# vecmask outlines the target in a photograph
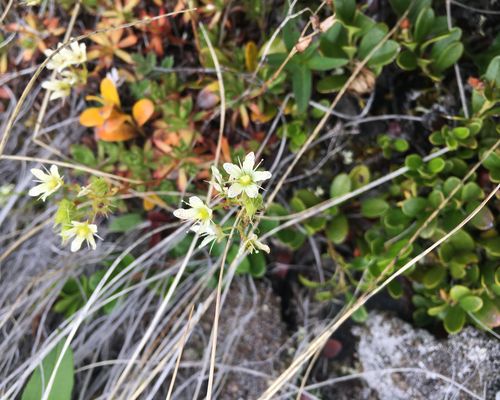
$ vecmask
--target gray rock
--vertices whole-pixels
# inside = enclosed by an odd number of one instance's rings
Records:
[[[446,340],[438,340],[427,331],[414,328],[409,324],[388,314],[372,312],[365,325],[353,328],[353,334],[359,337],[358,350],[358,357],[364,372],[364,377],[369,387],[375,390],[381,400],[394,400],[421,399],[429,400],[482,398],[495,399],[497,392],[500,388],[500,341],[472,327],[467,327],[458,334],[449,336]]]

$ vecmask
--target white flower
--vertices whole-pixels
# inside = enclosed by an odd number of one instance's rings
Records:
[[[256,183],[269,179],[272,175],[269,171],[257,171],[258,166],[255,168],[255,154],[252,152],[246,156],[242,166],[240,166],[230,163],[225,163],[223,166],[225,170],[229,175],[229,179],[232,184],[229,188],[228,195],[230,198],[234,198],[244,192],[249,198],[253,198],[257,197],[260,186]]]
[[[223,179],[221,174],[217,167],[213,166],[211,168],[213,177],[215,178],[214,187],[218,192],[223,193],[225,190]]]
[[[348,165],[352,164],[353,160],[353,152],[349,150],[344,150],[340,152],[343,159],[343,163],[346,165]]]
[[[215,244],[215,242],[218,238],[217,230],[216,226],[212,223],[211,222],[206,228],[202,236],[204,236],[204,237],[201,243],[198,247],[200,249],[206,246],[210,243],[212,242],[212,246],[211,247]]]
[[[206,233],[210,231],[212,224],[211,217],[212,219],[212,211],[200,198],[196,196],[189,197],[189,205],[192,207],[188,209],[178,209],[174,211],[174,216],[178,218],[184,220],[188,220],[196,223],[191,227],[191,230],[200,234]]]
[[[96,248],[96,244],[94,236],[99,237],[97,234],[97,226],[94,224],[89,224],[88,221],[82,222],[75,221],[71,221],[71,228],[64,230],[61,234],[64,243],[70,239],[74,238],[71,244],[71,251],[74,252],[78,251],[80,249],[83,242],[86,241],[88,246],[95,250]]]
[[[59,98],[63,98],[69,96],[71,89],[76,82],[75,76],[68,72],[67,70],[68,74],[64,74],[63,78],[59,80],[58,79],[48,80],[42,83],[42,87],[47,90],[52,91],[51,96],[50,94],[49,100],[54,100]]]
[[[261,242],[258,237],[255,233],[252,233],[248,238],[246,242],[245,241],[245,246],[251,254],[255,252],[258,253],[260,249],[261,250],[267,253],[270,253],[270,249],[269,246]]]
[[[112,68],[111,71],[107,72],[106,77],[107,78],[111,80],[117,88],[121,86],[123,84],[124,80],[124,78],[120,77],[119,71],[116,68]]]
[[[69,47],[65,47],[57,52],[50,60],[47,65],[47,69],[56,70],[59,72],[61,72],[66,68],[72,65],[76,65],[81,64],[87,61],[86,47],[85,43],[79,43],[75,41],[70,44]],[[55,51],[49,49],[44,52],[47,57],[51,56]],[[58,45],[58,49],[64,44],[60,43]]]
[[[56,192],[64,183],[63,178],[59,174],[58,168],[55,164],[50,167],[50,172],[46,173],[40,169],[35,168],[31,169],[31,173],[38,179],[34,182],[40,182],[40,184],[30,189],[28,194],[33,197],[40,196],[41,201],[45,201],[47,197]]]

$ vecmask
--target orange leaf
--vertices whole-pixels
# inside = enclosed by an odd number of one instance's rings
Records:
[[[94,127],[100,125],[102,125],[105,121],[100,112],[101,110],[100,108],[92,107],[93,108],[88,108],[81,113],[79,120],[81,125],[88,127]]]
[[[154,111],[154,105],[152,101],[148,99],[141,99],[134,104],[132,111],[133,116],[138,125],[139,126],[143,126],[147,121],[153,115]]]
[[[152,195],[149,195],[143,199],[143,207],[145,211],[150,211],[156,206],[154,205],[159,205],[163,207],[168,207],[165,203],[159,196],[155,194],[150,194]]]
[[[98,138],[104,141],[112,142],[129,140],[135,137],[137,134],[136,130],[129,124],[123,124],[114,130],[106,130],[106,124],[102,125],[102,126],[95,128]]]
[[[231,156],[229,143],[226,137],[222,137],[221,140],[221,145],[222,155],[223,160],[227,162],[231,162]]]
[[[121,114],[115,111],[114,110],[114,106],[112,105],[105,105],[99,109],[99,112],[101,116],[104,120],[114,117],[118,114]]]
[[[117,45],[118,48],[124,48],[132,46],[136,44],[138,40],[137,36],[133,35],[129,35],[124,39],[120,41]]]
[[[113,131],[118,129],[127,122],[130,122],[130,116],[116,112],[113,112],[111,116],[106,120],[102,126],[104,126],[107,131]]]
[[[110,79],[106,78],[105,78],[101,81],[100,88],[100,92],[106,103],[115,105],[119,107],[120,107],[120,99],[116,88],[114,84]]]
[[[182,167],[178,172],[177,185],[179,191],[183,192],[186,190],[187,186],[187,176],[185,171]]]

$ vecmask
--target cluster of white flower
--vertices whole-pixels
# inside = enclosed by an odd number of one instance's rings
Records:
[[[231,163],[226,163],[222,166],[228,175],[228,179],[224,179],[221,172],[213,165],[211,169],[214,180],[214,187],[222,198],[226,198],[234,204],[240,205],[245,208],[246,201],[256,199],[259,195],[259,190],[262,189],[259,183],[269,179],[273,175],[268,171],[257,171],[259,165],[255,166],[255,155],[252,151],[245,158],[243,162],[238,165]],[[213,222],[213,217],[214,211],[197,196],[191,196],[188,203],[191,208],[185,209],[181,208],[174,211],[174,216],[180,219],[193,222],[191,230],[201,235],[203,239],[199,247],[201,248],[224,237],[222,230],[218,225]],[[253,232],[247,237],[242,237],[244,245],[250,253],[257,252],[260,250],[270,253],[270,248],[259,240],[258,236]]]
[[[59,49],[63,43],[58,43],[58,50],[55,54],[55,50],[46,50],[44,54],[48,57],[53,55],[47,64],[47,69],[57,71],[59,75],[57,78],[43,82],[42,87],[47,90],[51,91],[49,99],[53,100],[66,97],[70,94],[71,88],[79,82],[86,79],[86,70],[82,71],[77,71],[73,66],[84,64],[87,60],[86,47],[84,43],[72,42],[69,47]]]
[[[43,201],[56,192],[62,187],[64,186],[64,179],[59,173],[57,165],[52,165],[49,171],[35,168],[31,169],[31,173],[38,179],[34,181],[40,184],[30,189],[29,194],[30,196],[37,197]],[[88,246],[95,250],[96,244],[94,236],[99,237],[97,234],[97,226],[86,221],[82,222],[72,220],[70,226],[65,226],[61,234],[63,240],[63,244],[72,239],[71,247],[71,251],[75,252],[79,250],[85,240]]]

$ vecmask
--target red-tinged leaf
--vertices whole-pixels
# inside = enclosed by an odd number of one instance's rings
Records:
[[[136,44],[138,40],[137,36],[133,35],[129,35],[124,39],[119,42],[117,46],[119,48],[123,48],[130,47]]]
[[[328,340],[325,345],[322,352],[323,356],[327,358],[333,358],[337,356],[342,350],[342,343],[339,341],[335,339],[328,339]]]

